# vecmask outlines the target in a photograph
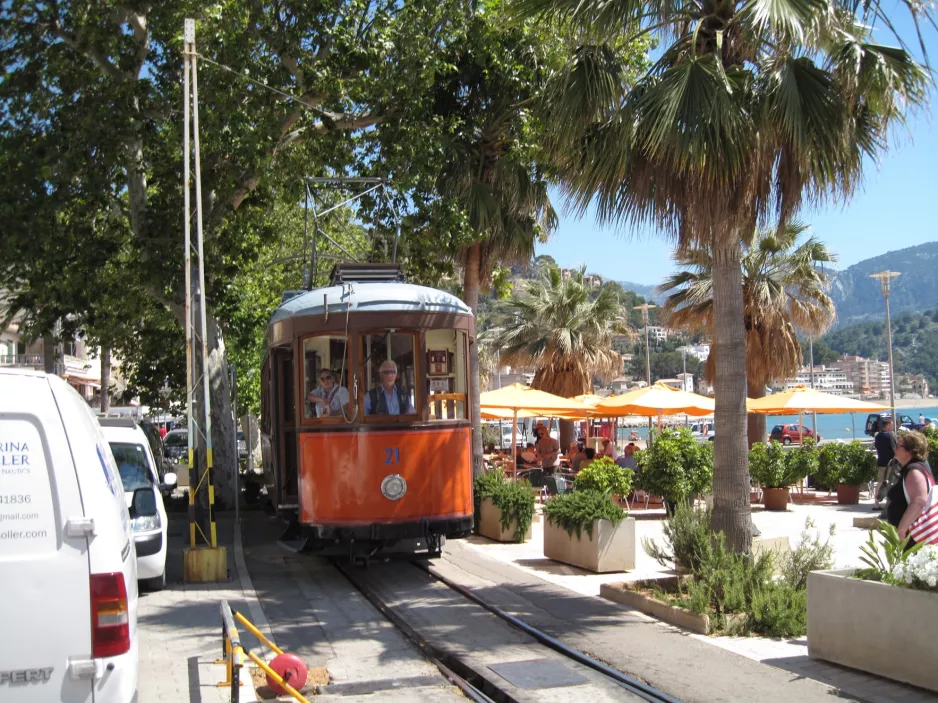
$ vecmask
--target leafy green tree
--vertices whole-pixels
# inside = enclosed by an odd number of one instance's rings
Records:
[[[301,176],[374,171],[387,176],[382,145],[389,126],[406,120],[408,109],[429,91],[437,71],[440,52],[460,30],[465,13],[461,2],[417,2],[402,4],[341,1],[321,6],[298,2],[259,3],[247,0],[207,5],[180,0],[155,3],[13,0],[0,7],[0,49],[4,74],[2,86],[0,210],[5,216],[0,284],[14,292],[29,292],[39,304],[27,308],[37,333],[51,329],[54,319],[80,322],[94,309],[87,299],[100,300],[99,291],[89,287],[85,295],[72,294],[119,250],[126,258],[118,280],[131,300],[141,295],[171,315],[173,334],[157,336],[166,319],[160,316],[147,338],[152,359],[140,361],[141,377],[163,384],[147,367],[166,355],[182,358],[179,329],[184,317],[181,211],[182,133],[180,78],[183,18],[197,19],[199,71],[203,203],[205,207],[209,358],[218,495],[231,502],[229,486],[235,465],[224,337],[226,321],[217,311],[229,304],[232,275],[279,241],[268,228],[265,238],[244,236],[254,211],[266,211],[274,201],[301,202]],[[117,247],[98,230],[88,230],[84,213],[115,213],[125,234]],[[377,207],[359,214],[381,234],[389,231],[387,213]],[[421,130],[413,124],[399,143],[423,144]],[[126,359],[145,350],[140,345],[123,350]]]
[[[831,325],[835,315],[834,305],[827,293],[828,278],[817,266],[836,261],[826,246],[814,237],[799,241],[807,229],[806,225],[792,221],[777,229],[758,229],[743,238],[741,260],[743,307],[745,334],[747,395],[753,398],[764,397],[767,384],[793,377],[801,366],[802,356],[797,333],[819,335]],[[669,325],[690,330],[701,330],[712,335],[714,331],[713,259],[708,247],[692,247],[679,253],[675,260],[684,270],[667,278],[660,289],[670,293],[665,302],[664,311]],[[765,440],[765,416],[750,414],[748,418],[748,439],[750,446]],[[713,343],[705,370],[708,381],[713,382],[720,346]]]
[[[607,52],[591,47],[577,56],[581,68],[557,88],[547,106],[557,123],[555,155],[565,176],[565,189],[581,212],[593,203],[602,222],[654,226],[684,249],[705,246],[713,253],[713,342],[721,349],[715,360],[716,424],[717,433],[713,525],[735,552],[748,552],[751,538],[746,436],[745,383],[746,346],[740,240],[762,223],[789,220],[802,204],[849,198],[860,181],[865,158],[885,151],[890,127],[901,122],[906,107],[925,102],[928,74],[903,50],[870,42],[872,24],[888,23],[887,10],[878,0],[862,3],[829,0],[805,4],[786,0],[668,3],[651,0],[518,0],[519,11],[577,25],[615,41],[642,32],[662,39],[661,55],[650,70],[630,87],[626,73]],[[931,9],[914,5],[912,20],[933,21]]]
[[[572,397],[593,391],[593,377],[615,377],[621,368],[621,356],[611,348],[611,336],[615,333],[629,333],[614,290],[605,288],[593,299],[583,281],[585,269],[581,269],[565,278],[557,268],[548,268],[538,280],[527,282],[518,293],[506,302],[505,311],[497,321],[493,339],[504,364],[536,369],[531,387],[565,397]],[[560,446],[567,446],[572,440],[573,424],[565,421],[561,425]]]

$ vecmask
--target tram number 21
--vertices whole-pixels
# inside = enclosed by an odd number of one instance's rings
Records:
[[[400,451],[398,447],[391,448],[385,448],[385,464],[387,465],[400,464]]]

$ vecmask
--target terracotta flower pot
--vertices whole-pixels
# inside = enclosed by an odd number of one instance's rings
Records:
[[[838,504],[842,504],[849,505],[858,504],[861,490],[861,487],[858,485],[838,484],[836,489],[837,495],[837,500]]]
[[[766,510],[771,511],[786,511],[789,500],[789,488],[763,488],[763,503]]]

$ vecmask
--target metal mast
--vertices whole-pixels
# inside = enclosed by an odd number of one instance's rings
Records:
[[[891,412],[891,417],[893,422],[894,432],[898,430],[899,425],[896,414],[894,386],[894,371],[891,329],[889,298],[891,290],[891,279],[900,275],[900,273],[887,270],[869,276],[879,280],[885,301],[886,325],[888,355],[889,375],[889,385]]]
[[[185,324],[187,381],[188,452],[190,482],[189,493],[189,547],[185,556],[186,581],[208,581],[223,580],[227,574],[219,569],[225,565],[224,549],[218,550],[214,508],[214,497],[210,391],[208,380],[208,349],[206,329],[206,318],[203,228],[198,110],[197,60],[194,19],[185,19],[184,24],[184,235],[185,239],[186,319]],[[206,522],[197,515],[197,496],[201,490],[206,490],[208,509],[208,535],[204,527]],[[191,236],[192,205],[190,195],[192,184],[190,161],[194,162],[196,241],[194,248]],[[200,477],[200,464],[204,455],[206,468]],[[198,544],[197,532],[205,544]],[[190,118],[192,137],[190,141]],[[197,451],[204,448],[204,454]]]

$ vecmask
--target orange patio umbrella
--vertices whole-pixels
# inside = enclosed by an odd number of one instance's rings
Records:
[[[705,416],[714,413],[714,399],[677,389],[660,382],[650,386],[633,390],[621,395],[610,397],[595,405],[592,409],[597,415],[607,417],[617,417],[629,415],[639,415],[646,416],[684,414],[696,416]]]
[[[764,415],[788,415],[797,413],[799,417],[799,428],[803,427],[803,412],[827,414],[842,414],[860,412],[877,412],[888,409],[884,406],[840,396],[809,388],[803,385],[798,385],[791,389],[757,399],[747,399],[747,412]]]
[[[564,398],[520,384],[516,383],[499,389],[480,394],[480,409],[482,413],[499,413],[509,411],[511,415],[503,415],[513,419],[512,434],[512,457],[515,458],[517,447],[517,421],[520,412],[522,417],[537,414],[549,414],[569,419],[574,415],[582,418],[585,413],[584,405],[573,399]]]

